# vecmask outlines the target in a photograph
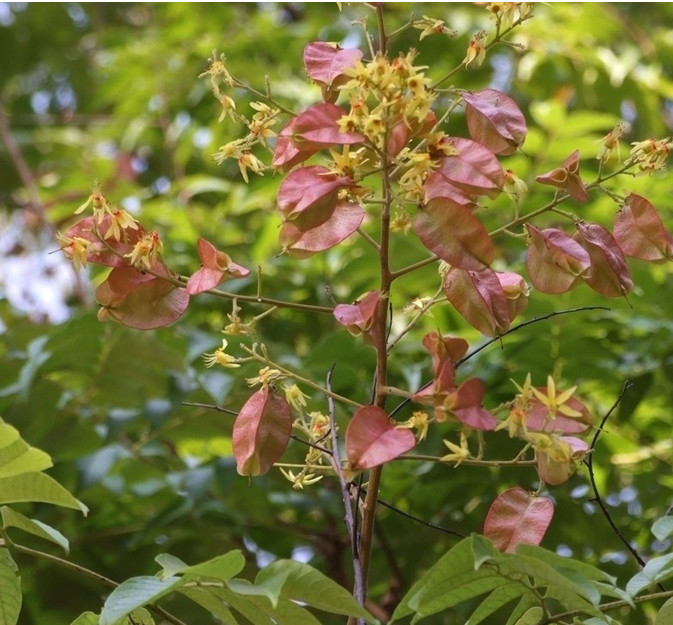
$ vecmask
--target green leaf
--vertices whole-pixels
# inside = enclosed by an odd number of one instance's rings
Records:
[[[219,619],[227,625],[239,625],[233,614],[218,595],[221,589],[217,589],[200,587],[182,587],[177,591],[181,594],[187,597],[208,612],[211,616]]]
[[[31,519],[15,511],[8,507],[4,506],[0,509],[0,515],[2,519],[3,530],[9,527],[15,527],[31,534],[52,542],[60,546],[67,555],[69,552],[69,541],[59,531],[40,521]]]
[[[668,625],[673,622],[673,598],[669,598],[663,605],[660,609],[655,618],[654,625]]]
[[[314,568],[307,564],[291,560],[276,560],[258,573],[255,583],[266,588],[274,594],[276,598],[282,598],[305,603],[315,608],[331,613],[362,618],[371,622],[375,620],[353,597],[346,589]]]
[[[6,449],[19,439],[20,441],[20,435],[18,431],[12,426],[6,423],[0,418],[0,451],[4,454]]]
[[[82,614],[73,621],[70,625],[98,625],[99,621],[99,615],[89,611]]]
[[[569,571],[573,571],[588,579],[613,584],[616,582],[616,578],[597,568],[584,562],[557,554],[541,547],[532,545],[521,545],[516,548],[516,553],[522,555],[538,559],[562,573]]]
[[[465,625],[477,625],[494,612],[522,595],[526,593],[531,593],[531,590],[522,582],[512,582],[510,583],[504,583],[487,596],[478,607],[471,615]]]
[[[673,576],[673,552],[663,556],[652,558],[641,571],[631,578],[627,584],[626,591],[630,596],[634,597],[646,588],[655,583],[660,582]]]
[[[161,579],[165,579],[181,573],[190,567],[190,566],[180,559],[169,554],[160,554],[155,557],[155,561],[162,567],[162,571],[157,575]]]
[[[155,625],[155,622],[149,611],[144,608],[140,608],[135,610],[129,615],[126,618],[123,622],[123,625]]]
[[[265,598],[254,598],[256,601],[251,597],[242,596],[228,589],[220,589],[217,593],[220,596],[228,603],[231,608],[238,612],[253,625],[276,625],[266,612],[257,605],[258,602],[266,600]],[[271,608],[270,601],[267,610]]]
[[[0,548],[0,625],[16,625],[21,608],[22,600],[20,577],[18,573],[18,569],[9,552],[6,548]]]
[[[540,617],[542,614],[541,599],[533,593],[524,595],[512,611],[507,621],[506,625],[517,625],[520,620],[524,618],[526,614],[534,608],[538,608]]]
[[[651,530],[654,536],[660,541],[664,540],[673,534],[673,516],[665,516],[656,520],[652,526]]]
[[[185,580],[196,579],[202,577],[213,578],[225,582],[227,582],[242,570],[245,565],[245,558],[240,550],[234,550],[202,563],[194,565],[184,569],[183,573]]]
[[[240,595],[248,597],[263,597],[268,600],[272,607],[275,608],[278,603],[278,597],[274,596],[271,590],[259,585],[251,583],[250,581],[242,579],[234,579],[227,582],[227,587],[232,591]]]
[[[472,547],[474,558],[474,563],[475,569],[479,569],[483,563],[491,561],[499,555],[498,551],[490,540],[484,536],[476,535],[472,535]]]
[[[544,613],[542,608],[538,606],[533,606],[526,611],[515,623],[514,625],[537,625],[543,617]]]
[[[100,617],[99,625],[115,625],[124,617],[138,608],[156,601],[185,583],[183,578],[172,578],[161,580],[156,577],[143,576],[128,579],[114,589],[105,602]]]
[[[80,510],[86,515],[89,511],[86,506],[75,498],[61,485],[48,475],[41,473],[28,473],[0,479],[0,504],[22,502],[42,502]]]
[[[52,466],[52,462],[50,456],[44,452],[28,445],[20,436],[19,432],[13,427],[0,419],[0,478],[36,471],[41,471]]]

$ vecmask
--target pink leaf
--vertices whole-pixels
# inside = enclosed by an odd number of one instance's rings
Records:
[[[553,517],[554,505],[551,499],[530,493],[516,486],[500,494],[492,504],[486,518],[484,528],[484,535],[490,539],[498,549],[504,552],[513,552],[518,545],[522,544],[539,545],[544,537]]]
[[[333,312],[335,319],[348,330],[348,332],[355,336],[371,331],[375,321],[376,312],[380,301],[380,293],[377,289],[367,293],[363,296],[354,304],[341,304],[336,306]]]
[[[235,421],[232,436],[232,446],[237,465],[237,471],[240,475],[253,476],[263,475],[279,460],[288,445],[292,424],[292,410],[285,398],[267,387],[263,387],[252,395],[241,409]]]
[[[666,230],[656,209],[646,198],[635,194],[630,194],[626,199],[625,205],[621,208],[616,217],[614,229],[614,238],[626,255],[646,261],[655,261],[673,258],[673,236]]]
[[[579,221],[576,225],[577,231],[574,237],[577,241],[588,253],[591,259],[591,273],[584,277],[585,282],[593,289],[605,297],[620,297],[626,295],[634,286],[624,254],[614,238],[606,229],[597,224],[587,224]]]
[[[416,442],[415,437],[410,430],[397,428],[392,422],[384,410],[376,406],[366,406],[357,410],[349,424],[345,436],[348,461],[350,468],[354,470],[364,470],[380,465],[397,457],[413,448]]]
[[[279,241],[285,251],[290,255],[297,258],[307,258],[318,252],[332,248],[352,234],[358,229],[364,218],[364,211],[360,205],[347,202],[341,202],[336,205],[332,214],[325,222],[314,228],[304,231],[296,227],[293,222],[286,222],[281,227],[279,235]]]
[[[420,208],[413,224],[414,230],[425,246],[431,251],[454,267],[470,270],[479,270],[489,265],[494,260],[494,249],[490,236],[481,222],[466,208],[449,199],[440,197],[429,201],[424,207]]]
[[[450,410],[463,424],[474,429],[487,431],[496,429],[498,422],[493,415],[482,407],[482,403],[485,392],[485,386],[483,382],[475,377],[466,381],[458,388],[452,401],[455,405]]]
[[[139,271],[132,267],[115,267],[106,280],[96,289],[95,298],[101,306],[98,317],[101,321],[111,319],[129,327],[146,330],[168,325],[180,318],[188,306],[189,296],[185,291],[168,281],[150,274]],[[160,264],[152,268],[157,272]]]
[[[249,270],[233,262],[227,254],[218,250],[207,240],[200,238],[197,243],[198,253],[203,266],[188,279],[186,290],[188,294],[192,295],[207,291],[215,287],[229,277],[239,278],[249,275]]]
[[[469,194],[478,196],[485,195],[491,198],[497,197],[501,192],[504,182],[504,173],[495,155],[488,149],[479,143],[467,139],[453,137],[445,140],[457,150],[458,154],[441,158],[438,171],[452,184]]]
[[[464,193],[464,191],[453,185],[439,172],[433,171],[428,177],[423,186],[426,198],[426,203],[435,198],[445,198],[467,208],[477,208],[476,196]]]
[[[526,121],[517,104],[510,97],[499,91],[492,89],[485,89],[475,92],[464,92],[463,99],[466,103],[466,120],[471,137],[488,148],[496,154],[512,154],[524,142],[527,130]]]
[[[321,149],[321,147],[303,150],[296,146],[292,139],[297,118],[293,117],[287,125],[280,131],[276,144],[272,161],[273,166],[285,170],[289,170],[294,166],[306,160],[313,154]]]
[[[331,102],[337,99],[339,93],[336,88],[348,79],[343,70],[354,67],[363,55],[359,49],[342,49],[337,45],[333,45],[325,42],[317,41],[308,44],[304,49],[304,64],[309,77],[321,85],[324,99]]]
[[[336,145],[350,145],[364,142],[364,137],[357,133],[341,131],[337,122],[348,113],[340,107],[330,103],[320,103],[312,106],[296,117],[293,127],[293,139],[295,146],[302,150],[309,149],[321,149]]]
[[[279,188],[277,199],[278,209],[287,221],[293,221],[296,228],[304,232],[325,222],[330,218],[337,204],[340,190],[354,185],[353,181],[346,177],[330,173],[324,166],[309,166],[296,169],[286,176]]]
[[[444,289],[447,299],[466,321],[486,336],[493,336],[504,333],[510,327],[510,316],[508,302],[500,282],[496,274],[488,268],[481,271],[467,271],[455,268],[451,268],[446,274],[444,280]]]
[[[589,272],[591,265],[591,258],[585,249],[576,241],[562,231],[555,228],[549,228],[541,231],[527,223],[526,227],[530,238],[530,243],[526,257],[526,265],[533,285],[541,292],[551,294],[557,294],[565,292],[573,288],[579,284],[582,277]]]

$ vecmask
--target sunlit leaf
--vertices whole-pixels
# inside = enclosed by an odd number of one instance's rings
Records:
[[[52,542],[60,546],[67,555],[69,551],[69,542],[61,532],[38,520],[31,519],[19,513],[8,507],[4,506],[0,510],[0,514],[2,518],[2,525],[3,529],[14,527],[36,536]]]
[[[170,593],[185,583],[184,579],[175,577],[162,580],[156,577],[142,576],[128,579],[123,582],[110,593],[103,606],[100,616],[99,625],[118,625],[118,621],[138,608],[155,602],[162,597]]]

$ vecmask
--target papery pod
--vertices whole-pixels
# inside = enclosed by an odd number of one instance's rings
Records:
[[[481,271],[468,271],[452,267],[445,275],[443,284],[446,298],[467,322],[486,336],[493,336],[504,333],[510,326],[510,316],[508,302],[500,282],[496,274],[488,268]]]
[[[566,160],[563,165],[537,177],[536,181],[542,184],[550,185],[567,191],[574,200],[579,203],[585,203],[590,199],[586,188],[580,177],[579,170],[579,150],[575,150]]]
[[[418,213],[413,223],[414,230],[422,242],[428,249],[453,266],[469,270],[479,270],[485,268],[493,261],[495,253],[491,238],[480,220],[475,217],[469,209],[443,197],[439,197],[429,201],[424,207],[419,208]]]
[[[551,499],[528,492],[519,487],[515,487],[507,490],[500,494],[492,504],[486,517],[483,534],[489,538],[498,549],[504,552],[514,552],[517,546],[523,544],[540,545],[553,517],[554,505]]]
[[[494,430],[499,423],[494,416],[482,406],[483,398],[485,394],[485,386],[483,382],[475,377],[466,381],[453,392],[447,395],[440,404],[435,405],[435,419],[441,422],[449,416],[453,416],[467,427],[483,431]]]
[[[197,248],[202,265],[200,269],[190,276],[187,283],[186,290],[189,295],[193,295],[207,291],[229,278],[239,278],[249,275],[249,270],[233,262],[225,252],[219,250],[207,240],[199,238]]]
[[[384,410],[377,406],[366,406],[357,410],[349,423],[345,437],[347,456],[350,469],[356,471],[368,469],[390,461],[413,448],[416,443],[415,435],[408,429],[397,428]]]
[[[355,66],[358,61],[362,58],[363,54],[359,49],[343,49],[338,45],[316,40],[305,46],[303,55],[304,65],[308,76],[322,87],[323,99],[328,102],[335,102],[339,94],[338,87],[349,79],[344,73],[344,70]]]
[[[280,458],[287,448],[292,428],[292,410],[285,398],[266,385],[254,393],[242,407],[235,421],[232,436],[232,447],[237,466],[237,473],[246,476],[256,476],[265,474]]]
[[[349,178],[331,173],[323,166],[309,166],[296,169],[286,176],[279,188],[277,198],[277,208],[286,221],[293,222],[296,228],[304,232],[325,223],[332,215],[339,200],[339,190],[354,186],[354,182]]]
[[[377,330],[376,325],[376,315],[380,301],[380,292],[376,290],[367,293],[360,298],[353,304],[340,304],[335,307],[333,313],[336,320],[347,329],[350,334],[357,336],[364,334],[371,339]]]
[[[470,136],[476,141],[490,149],[493,153],[505,155],[514,153],[524,142],[527,130],[527,126],[523,114],[516,103],[510,97],[499,91],[490,88],[472,92],[465,92],[462,97],[466,104],[466,119]]]
[[[525,422],[527,431],[562,434],[575,434],[586,433],[593,425],[594,417],[584,402],[576,397],[569,397],[564,403],[570,410],[581,415],[575,417],[565,416],[557,411],[551,413],[549,407],[536,398],[531,399]],[[547,397],[547,387],[539,387],[538,392]]]
[[[428,176],[423,186],[425,193],[425,203],[436,198],[444,198],[469,209],[473,209],[477,207],[477,197],[466,193],[461,189],[453,185],[439,172],[433,171]]]
[[[563,484],[575,474],[579,465],[589,449],[589,445],[584,441],[575,437],[559,437],[556,443],[564,448],[555,453],[536,448],[535,455],[538,474],[541,480],[547,484],[553,486]]]
[[[425,335],[422,340],[422,344],[432,357],[435,373],[441,364],[448,360],[454,363],[461,359],[466,354],[469,347],[468,342],[464,339],[452,336],[442,336],[437,332],[432,332]]]
[[[604,228],[597,224],[590,224],[579,222],[576,225],[577,231],[574,236],[577,241],[588,253],[591,259],[591,273],[584,277],[585,282],[593,289],[605,297],[622,297],[632,290],[633,286],[630,271],[625,259],[624,254],[614,237]]]
[[[284,251],[296,258],[307,258],[319,252],[332,248],[357,231],[363,221],[365,213],[360,205],[347,202],[339,202],[335,207],[330,217],[323,223],[313,228],[303,231],[292,222],[285,222],[281,227],[279,234],[279,241]]]
[[[166,279],[127,266],[125,267],[115,267],[104,282],[96,290],[95,295],[96,301],[102,306],[97,317],[102,321],[111,319],[129,327],[145,330],[158,328],[173,323],[183,315],[189,304],[189,294],[183,289]],[[161,264],[157,263],[153,266],[153,273],[161,273],[168,277],[168,272]]]
[[[540,230],[527,223],[526,228],[529,235],[530,241],[526,256],[526,264],[531,281],[534,287],[541,292],[551,294],[559,294],[570,290],[579,284],[583,276],[589,273],[591,265],[591,257],[584,247],[561,230],[554,228]]]
[[[673,236],[666,229],[656,209],[646,198],[632,193],[627,197],[624,205],[620,209],[616,216],[613,234],[615,239],[624,253],[629,256],[643,260],[650,261],[669,260],[673,258]]]
[[[524,278],[515,272],[496,272],[496,275],[501,285],[507,301],[510,322],[526,308],[530,290]]]
[[[492,199],[500,195],[504,182],[504,172],[493,152],[479,143],[463,138],[452,137],[444,140],[456,150],[458,154],[442,157],[439,161],[438,171],[452,184],[468,194],[478,196],[487,196]]]
[[[310,107],[296,117],[292,129],[292,138],[295,145],[301,150],[312,149],[322,149],[336,145],[352,145],[364,142],[364,137],[358,133],[341,131],[337,122],[348,113],[342,108],[334,104],[328,103],[321,103]]]

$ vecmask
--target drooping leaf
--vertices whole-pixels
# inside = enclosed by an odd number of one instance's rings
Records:
[[[334,247],[355,232],[360,226],[364,218],[365,212],[360,205],[348,202],[339,202],[335,207],[330,217],[320,225],[305,231],[300,230],[292,221],[285,222],[281,227],[279,234],[279,241],[284,251],[296,258],[307,258],[317,253]]]
[[[578,222],[576,225],[577,231],[574,237],[577,241],[588,253],[591,259],[591,272],[583,277],[587,285],[605,297],[621,297],[631,291],[634,285],[632,280],[630,271],[625,259],[624,254],[612,235],[604,228],[598,224]]]
[[[626,589],[627,593],[633,597],[635,597],[645,589],[654,584],[664,581],[673,577],[673,553],[669,553],[662,556],[652,558],[648,561],[643,569],[631,578],[627,584]]]
[[[469,209],[447,198],[440,197],[431,200],[419,210],[413,224],[414,230],[425,246],[431,251],[451,265],[458,268],[477,271],[490,265],[494,258],[494,248],[490,236],[480,220],[475,217]]]
[[[114,268],[108,277],[96,290],[95,297],[101,308],[98,315],[101,321],[111,319],[129,327],[145,330],[158,328],[175,322],[183,315],[189,305],[189,294],[183,289],[178,287],[170,281],[127,266]]]
[[[260,571],[255,580],[255,584],[272,590],[277,601],[281,599],[285,599],[307,605],[330,613],[362,618],[370,622],[375,619],[357,602],[348,590],[310,565],[292,560],[277,560]]]
[[[18,572],[18,568],[11,556],[8,549],[0,547],[0,625],[14,625],[17,623],[22,603],[21,580]]]
[[[477,196],[485,195],[492,199],[500,195],[504,182],[504,172],[493,152],[479,143],[464,138],[452,137],[446,140],[457,152],[458,154],[441,158],[438,172],[452,184],[466,193]]]
[[[530,243],[526,256],[526,264],[531,281],[535,288],[543,293],[554,294],[560,294],[573,288],[581,282],[581,277],[589,272],[591,265],[591,259],[587,251],[576,241],[562,231],[555,228],[540,230],[527,223],[526,228],[530,237]]]
[[[19,513],[8,507],[4,506],[0,509],[0,513],[2,520],[2,525],[3,529],[14,527],[36,536],[52,542],[60,546],[67,555],[69,551],[69,542],[61,532],[38,520],[31,519]]]
[[[237,465],[237,470],[240,475],[255,476],[264,475],[282,455],[288,444],[292,426],[292,410],[286,399],[266,386],[253,394],[241,409],[235,421],[232,436],[232,446]]]
[[[673,258],[673,236],[666,229],[656,209],[646,198],[632,193],[626,199],[625,203],[617,213],[613,233],[615,239],[624,253],[629,256],[648,261],[655,261]]]
[[[536,545],[541,542],[553,516],[554,508],[553,502],[548,498],[532,494],[518,487],[507,490],[500,494],[491,505],[485,521],[484,530],[484,535],[491,539],[496,547],[505,552],[513,552],[518,545],[525,544],[532,544]]]
[[[162,597],[170,593],[185,583],[182,578],[174,577],[161,580],[156,577],[144,576],[127,579],[112,591],[104,603],[99,620],[99,625],[117,625],[118,621],[135,610],[144,606],[155,602]]]
[[[79,510],[85,514],[88,512],[88,508],[74,497],[62,486],[51,477],[43,473],[36,472],[22,474],[0,479],[0,504],[23,502],[43,502]]]
[[[347,454],[349,465],[353,470],[365,470],[379,465],[389,461],[412,449],[416,442],[414,435],[410,430],[397,428],[384,410],[377,406],[365,406],[357,410],[349,423],[345,437]]]
[[[445,295],[448,301],[469,324],[488,337],[504,333],[510,326],[510,317],[508,301],[500,281],[495,273],[488,268],[481,271],[468,271],[457,268],[452,268],[445,274],[443,283]]]
[[[517,104],[507,95],[497,90],[488,88],[473,92],[463,92],[463,99],[466,104],[466,118],[469,132],[472,138],[488,148],[495,154],[512,154],[524,143],[527,127],[525,119]]]

